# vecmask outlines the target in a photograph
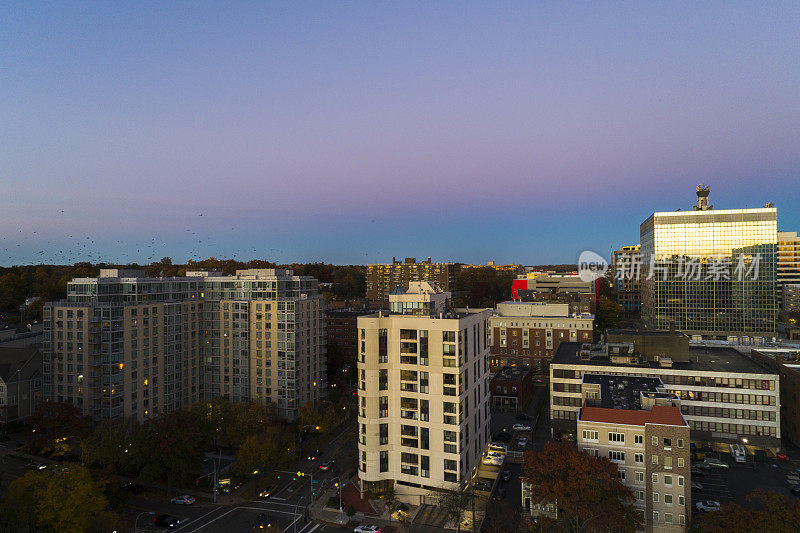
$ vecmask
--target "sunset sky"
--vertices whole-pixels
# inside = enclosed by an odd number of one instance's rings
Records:
[[[393,256],[469,262],[497,261],[530,264],[575,262],[581,250],[595,250],[608,257],[610,247],[638,243],[640,223],[653,212],[692,208],[696,183],[711,184],[711,202],[717,208],[759,207],[774,201],[780,230],[800,231],[800,2],[592,2],[227,2],[191,2],[2,2],[0,15],[0,265],[81,261],[148,262],[170,255],[176,262],[206,257],[347,263],[388,262]]]

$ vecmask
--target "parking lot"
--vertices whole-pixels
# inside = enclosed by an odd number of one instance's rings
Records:
[[[748,505],[746,497],[754,490],[758,488],[783,494],[793,498],[787,478],[791,473],[795,472],[795,465],[789,462],[783,461],[769,460],[765,462],[755,462],[752,456],[747,456],[747,463],[736,463],[729,454],[713,454],[727,464],[729,468],[714,468],[707,473],[707,477],[692,475],[692,480],[700,483],[703,487],[702,491],[692,490],[692,500],[693,508],[699,500],[713,500],[721,502],[733,502],[743,505]]]

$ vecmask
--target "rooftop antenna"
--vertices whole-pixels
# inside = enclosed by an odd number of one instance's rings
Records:
[[[698,184],[696,188],[697,200],[697,205],[693,207],[695,211],[699,211],[712,210],[713,206],[709,205],[708,197],[710,193],[710,186],[703,186],[702,184]]]

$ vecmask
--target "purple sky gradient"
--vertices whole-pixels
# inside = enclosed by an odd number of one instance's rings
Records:
[[[87,260],[147,262],[170,254],[176,261],[207,256],[354,263],[390,261],[393,255],[465,261],[572,262],[587,247],[607,255],[609,247],[638,242],[638,224],[656,210],[690,208],[698,181],[712,185],[712,204],[721,209],[777,203],[780,230],[800,230],[800,12],[799,3],[640,3],[559,5],[438,3],[146,3],[142,4],[72,3],[56,6],[18,2],[0,4],[0,225],[0,265]]]

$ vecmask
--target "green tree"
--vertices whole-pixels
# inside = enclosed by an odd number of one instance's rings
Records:
[[[237,453],[233,468],[234,473],[241,477],[247,477],[257,471],[259,472],[287,465],[297,458],[297,446],[290,433],[283,431],[278,427],[271,427],[259,434],[246,437],[242,443]]]
[[[30,438],[30,450],[40,454],[63,456],[73,451],[69,443],[72,438],[82,438],[87,434],[90,423],[89,419],[83,415],[79,408],[65,402],[46,401],[38,405],[29,419],[28,423],[31,429]]]
[[[108,467],[114,472],[124,474],[138,474],[151,458],[148,435],[144,427],[133,418],[103,422],[96,426],[91,433],[81,441],[82,458],[88,464],[96,466]]]
[[[470,268],[459,271],[455,278],[457,295],[454,299],[454,305],[461,307],[467,306],[472,307],[494,307],[497,303],[511,298],[511,290],[514,274],[509,272],[501,272],[489,267],[482,267],[478,268]]]
[[[608,329],[612,329],[619,328],[622,314],[622,306],[604,296],[600,296],[597,302],[597,308],[595,320],[595,331],[602,332]]]
[[[27,528],[37,528],[68,533],[79,533],[95,530],[99,524],[108,522],[112,515],[106,510],[107,501],[103,493],[103,484],[93,480],[88,470],[75,464],[65,468],[30,472],[11,483],[3,502],[3,517],[7,530],[17,530]]]
[[[599,531],[633,531],[641,525],[640,517],[634,505],[634,495],[631,489],[623,485],[619,477],[617,466],[605,457],[594,457],[567,443],[550,442],[540,451],[526,452],[523,459],[523,473],[532,487],[532,503],[549,504],[555,502],[558,507],[558,524],[562,530],[572,532]]]
[[[141,475],[147,479],[167,479],[169,483],[189,481],[199,465],[204,459],[204,453],[208,445],[207,434],[198,420],[189,410],[177,410],[162,415],[157,418],[146,423],[146,436],[143,440],[144,444],[151,450],[150,459],[143,467]]]

